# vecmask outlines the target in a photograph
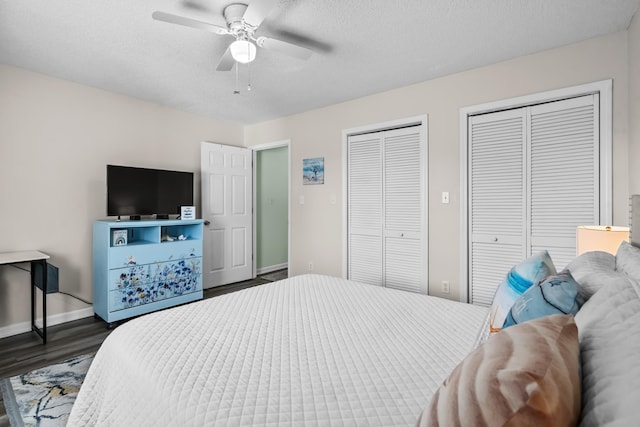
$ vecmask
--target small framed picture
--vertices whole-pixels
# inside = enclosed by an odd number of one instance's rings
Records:
[[[196,219],[196,211],[195,206],[181,206],[181,212],[180,219],[183,220],[189,220]]]
[[[129,232],[125,229],[116,229],[112,230],[112,245],[115,246],[123,246],[127,245],[128,233]]]
[[[311,185],[324,184],[324,158],[322,157],[303,159],[303,185]]]

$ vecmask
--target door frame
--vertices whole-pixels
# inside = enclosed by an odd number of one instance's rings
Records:
[[[253,214],[253,247],[252,268],[254,279],[257,275],[257,217],[256,213],[257,195],[256,174],[257,156],[257,152],[276,148],[287,147],[287,168],[288,172],[287,177],[287,234],[287,269],[291,264],[291,139],[284,140],[247,147],[252,150],[253,162]]]
[[[469,243],[468,180],[469,157],[468,142],[468,125],[470,116],[510,109],[518,108],[575,97],[599,93],[600,111],[600,220],[601,224],[612,224],[612,194],[613,190],[612,181],[612,79],[605,80],[517,97],[460,108],[460,298],[461,302],[469,303]]]
[[[346,279],[348,274],[348,137],[356,135],[384,131],[399,128],[418,125],[423,127],[421,129],[421,134],[424,139],[425,156],[422,160],[424,161],[424,196],[424,211],[421,215],[421,221],[424,226],[423,235],[423,248],[425,261],[424,270],[427,281],[427,295],[429,292],[429,224],[428,220],[429,216],[429,158],[428,154],[429,150],[428,139],[428,115],[424,114],[390,121],[365,125],[342,130],[342,231],[342,277]]]

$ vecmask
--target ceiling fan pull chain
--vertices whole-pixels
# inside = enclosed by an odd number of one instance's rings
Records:
[[[238,75],[239,69],[239,65],[240,64],[236,63],[235,70],[235,88],[233,92],[234,95],[238,95],[240,94],[239,87],[239,73]]]
[[[252,88],[251,83],[251,76],[250,63],[247,63],[247,72],[248,78],[247,91],[251,91]]]

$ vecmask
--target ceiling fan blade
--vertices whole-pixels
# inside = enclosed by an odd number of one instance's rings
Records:
[[[313,51],[304,47],[290,43],[279,40],[266,37],[259,37],[256,41],[259,46],[266,49],[275,51],[280,52],[286,55],[303,60],[309,59],[313,53]]]
[[[221,58],[216,68],[216,71],[230,71],[235,63],[235,61],[232,56],[229,48],[227,48],[225,52]]]
[[[159,11],[154,11],[151,17],[156,20],[185,26],[207,31],[210,32],[221,35],[225,35],[230,33],[228,29],[212,24],[181,16],[171,14]]]
[[[245,22],[253,27],[258,27],[269,13],[277,4],[279,0],[252,0],[244,14],[243,18],[244,22]]]

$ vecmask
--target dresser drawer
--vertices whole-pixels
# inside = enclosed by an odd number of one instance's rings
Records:
[[[109,291],[144,287],[150,284],[158,284],[158,289],[164,289],[171,288],[173,293],[178,294],[185,290],[193,289],[200,278],[202,271],[202,257],[194,257],[192,258],[187,258],[141,265],[137,264],[132,264],[127,267],[109,270],[108,285]]]
[[[181,241],[167,242],[150,245],[133,245],[109,248],[109,258],[108,269],[120,268],[135,265],[147,264],[185,258],[202,257],[202,241],[198,240],[190,241]]]
[[[124,287],[113,289],[109,291],[109,311],[112,312],[168,299],[178,297],[202,290],[202,275],[198,273],[175,276],[170,280],[158,281],[136,282],[135,286]]]

